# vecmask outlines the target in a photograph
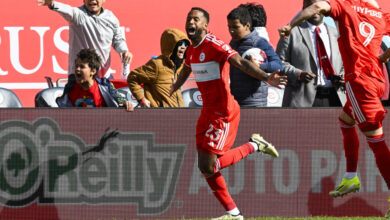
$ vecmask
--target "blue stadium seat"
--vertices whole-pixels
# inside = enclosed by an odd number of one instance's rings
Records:
[[[200,91],[196,88],[192,88],[190,89],[184,90],[182,93],[184,107],[202,107],[203,105],[202,99]]]
[[[4,88],[0,88],[0,107],[3,108],[22,108],[22,105],[19,99],[16,94],[12,91],[8,89]]]
[[[57,97],[62,96],[64,88],[65,87],[54,87],[52,88],[48,88],[43,90],[36,94],[35,99],[35,106],[38,107],[58,107],[58,105],[55,100],[56,100]]]

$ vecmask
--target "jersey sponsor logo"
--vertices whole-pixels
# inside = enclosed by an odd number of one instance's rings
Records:
[[[373,17],[382,18],[382,12],[362,7],[353,5],[354,6],[351,6],[355,11],[362,14],[366,14],[371,16]]]
[[[191,64],[191,67],[193,72],[195,76],[195,80],[198,82],[203,82],[212,80],[219,79],[221,78],[220,74],[220,70],[219,63],[213,61],[211,62],[202,63],[196,64]]]
[[[201,54],[200,52],[199,61],[202,62],[205,60],[206,56],[204,52],[202,52]]]

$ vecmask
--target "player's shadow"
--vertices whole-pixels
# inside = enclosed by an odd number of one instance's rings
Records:
[[[322,189],[321,193],[313,193],[311,190],[308,196],[308,213],[314,216],[334,216],[338,217],[343,216],[365,216],[363,217],[372,216],[383,216],[382,212],[366,202],[366,201],[358,197],[350,197],[350,199],[344,203],[338,206],[334,205],[334,198],[327,194],[334,189],[335,184],[333,180],[329,177],[323,179],[322,184]]]

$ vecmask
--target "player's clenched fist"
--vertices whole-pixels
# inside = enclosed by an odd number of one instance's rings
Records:
[[[54,0],[37,0],[38,6],[53,6],[54,2]]]

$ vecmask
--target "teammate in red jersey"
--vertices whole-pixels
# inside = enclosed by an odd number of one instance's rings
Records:
[[[280,37],[288,37],[292,28],[314,15],[320,13],[331,16],[338,24],[340,36],[338,42],[344,65],[347,96],[347,101],[339,117],[340,124],[343,136],[343,141],[347,163],[347,170],[342,182],[335,190],[330,192],[330,195],[335,197],[342,196],[351,192],[359,191],[360,186],[360,182],[356,174],[359,148],[359,140],[354,125],[357,124],[359,128],[367,138],[368,143],[375,156],[377,166],[389,189],[390,189],[390,152],[385,142],[383,133],[382,124],[386,111],[382,105],[380,98],[384,94],[385,80],[381,66],[381,61],[388,59],[388,53],[379,55],[382,36],[390,34],[390,15],[382,10],[375,0],[328,0],[320,1],[310,0],[316,2],[309,7],[305,9],[295,16],[289,24],[279,29]]]
[[[240,107],[230,92],[229,77],[229,63],[235,66],[253,77],[267,82],[273,86],[285,85],[287,81],[285,76],[280,76],[276,73],[268,74],[263,71],[255,64],[243,58],[227,44],[208,32],[209,14],[204,9],[198,8],[192,8],[187,17],[186,26],[187,35],[193,44],[188,48],[184,67],[179,75],[177,80],[171,87],[171,94],[182,86],[192,71],[194,73],[197,84],[202,96],[203,106],[196,128],[196,145],[198,153],[198,166],[216,197],[228,213],[218,219],[243,219],[242,215],[231,197],[229,193],[224,179],[220,172],[220,170],[236,163],[251,153],[257,151],[268,154],[274,157],[278,157],[278,153],[273,145],[264,140],[259,134],[253,134],[249,142],[243,145],[230,150],[234,142],[240,118]]]

